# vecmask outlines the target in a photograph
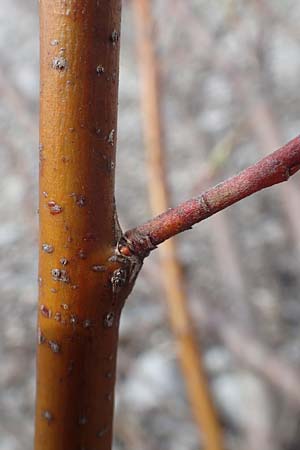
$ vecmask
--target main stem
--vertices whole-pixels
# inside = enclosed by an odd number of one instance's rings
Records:
[[[114,191],[114,176],[117,112],[119,45],[121,0],[40,0],[41,64],[40,139],[40,220],[39,301],[37,367],[37,388],[35,450],[111,449],[116,357],[119,317],[124,298],[119,292],[127,271],[113,255],[118,236],[118,227],[115,220]]]

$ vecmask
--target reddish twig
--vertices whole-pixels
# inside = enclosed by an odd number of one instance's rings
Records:
[[[300,169],[300,135],[292,140],[281,148],[261,160],[252,166],[248,167],[239,174],[217,185],[198,196],[188,200],[174,208],[171,208],[142,225],[128,231],[124,235],[119,245],[119,249],[122,254],[127,255],[133,254],[143,258],[149,254],[158,245],[173,236],[190,228],[195,224],[205,219],[250,195],[261,190],[276,184],[286,181]]]

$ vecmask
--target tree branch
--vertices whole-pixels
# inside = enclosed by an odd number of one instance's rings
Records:
[[[300,136],[298,136],[284,146],[243,171],[237,175],[222,182],[198,196],[188,200],[175,207],[170,209],[139,226],[126,232],[119,243],[119,252],[125,255],[134,255],[144,258],[161,243],[173,236],[190,228],[194,225],[233,204],[261,190],[276,184],[286,181],[300,169]]]

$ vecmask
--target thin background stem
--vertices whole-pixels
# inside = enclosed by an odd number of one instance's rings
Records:
[[[204,437],[206,450],[223,450],[221,429],[213,403],[194,330],[193,321],[188,309],[182,269],[177,255],[175,241],[171,239],[160,246],[159,251],[161,271],[163,274],[162,281],[169,312],[170,320],[177,347],[179,360],[183,373],[188,395],[194,418],[200,430],[200,435]],[[167,208],[169,203],[169,196],[164,164],[165,150],[163,135],[161,114],[159,69],[154,47],[154,36],[153,29],[154,25],[151,13],[151,8],[149,0],[137,0],[133,1],[138,32],[137,40],[141,73],[141,99],[144,122],[144,132],[149,180],[148,184],[150,200],[153,213],[158,214]]]

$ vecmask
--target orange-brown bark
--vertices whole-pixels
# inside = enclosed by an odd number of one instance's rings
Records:
[[[116,137],[119,45],[121,4],[120,0],[40,0],[41,58],[40,149],[40,249],[39,280],[40,290],[38,320],[37,389],[35,450],[111,449],[116,356],[119,318],[123,300],[118,292],[126,276],[125,268],[120,268],[121,263],[111,259],[119,235],[115,217],[114,194],[114,174]]]
[[[204,436],[205,444],[204,448],[208,450],[219,450],[223,448],[221,430],[211,396],[207,379],[201,360],[201,355],[195,335],[192,318],[188,310],[187,298],[184,286],[184,279],[182,269],[176,253],[175,240],[168,240],[159,247],[162,280],[170,318],[171,327],[173,332],[178,353],[179,362],[181,366],[193,416],[202,436]],[[160,108],[159,83],[159,71],[153,43],[153,21],[151,15],[151,9],[149,0],[135,0],[133,4],[135,9],[138,34],[137,38],[141,76],[141,94],[142,110],[144,118],[144,130],[149,180],[149,195],[153,214],[158,214],[168,208],[169,198],[167,183],[165,175],[164,152],[164,143]]]

